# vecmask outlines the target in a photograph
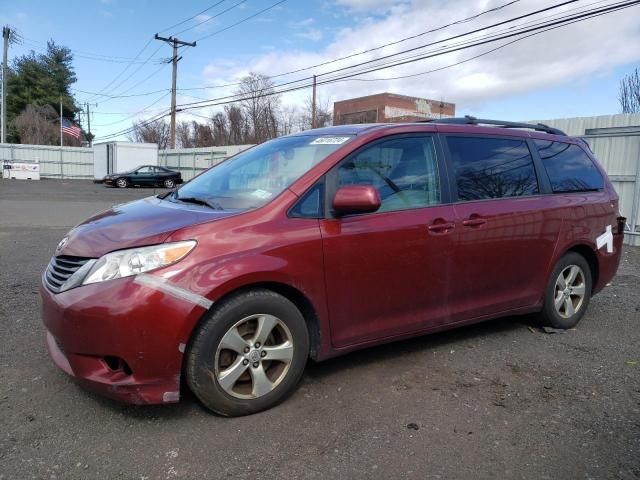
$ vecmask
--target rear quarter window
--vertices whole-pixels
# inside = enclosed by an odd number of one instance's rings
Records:
[[[574,144],[542,140],[533,140],[536,146],[549,179],[554,193],[562,193],[601,190],[604,186],[604,181],[600,172],[591,159],[582,148]]]
[[[467,201],[533,195],[538,193],[538,184],[533,159],[525,139],[511,139],[488,137],[472,137],[450,136],[446,139],[455,173],[458,201]]]

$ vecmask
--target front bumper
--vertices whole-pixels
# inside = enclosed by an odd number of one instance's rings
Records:
[[[83,286],[53,295],[41,282],[42,318],[47,331],[47,348],[54,363],[84,387],[107,397],[133,404],[153,404],[177,402],[180,396],[180,375],[184,348],[193,327],[204,311],[202,307],[155,289],[151,286],[134,283],[133,276],[101,283]]]

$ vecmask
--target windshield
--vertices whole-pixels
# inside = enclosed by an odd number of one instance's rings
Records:
[[[209,206],[214,205],[219,209],[247,209],[260,207],[275,197],[310,169],[353,137],[348,135],[332,136],[307,135],[278,138],[264,143],[237,155],[205,172],[188,183],[167,199],[174,201],[184,200]]]

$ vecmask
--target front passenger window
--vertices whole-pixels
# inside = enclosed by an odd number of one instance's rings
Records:
[[[378,211],[390,211],[424,207],[441,203],[440,190],[435,148],[431,137],[400,137],[379,142],[358,152],[344,160],[338,169],[338,187],[346,185],[371,185],[378,190],[381,200],[381,207]]]

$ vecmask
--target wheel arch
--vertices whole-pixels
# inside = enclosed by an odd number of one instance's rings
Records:
[[[591,246],[583,243],[572,246],[565,250],[559,258],[561,258],[569,252],[575,252],[582,256],[587,262],[589,266],[592,279],[592,290],[591,294],[593,294],[598,284],[599,276],[599,264],[597,255]]]
[[[319,317],[316,309],[310,299],[301,291],[295,287],[285,283],[274,281],[260,281],[252,283],[246,284],[230,290],[217,299],[210,309],[201,316],[198,322],[194,325],[189,334],[188,341],[190,343],[195,333],[207,314],[225,300],[252,290],[260,289],[264,289],[272,291],[286,298],[294,304],[302,314],[308,329],[309,335],[310,350],[309,355],[313,360],[317,359],[321,344],[321,338]]]

